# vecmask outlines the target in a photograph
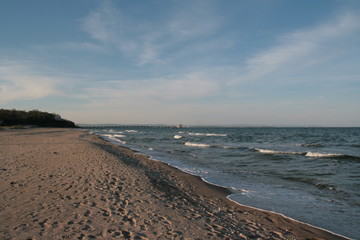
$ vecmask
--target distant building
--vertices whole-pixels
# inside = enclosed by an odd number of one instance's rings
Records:
[[[63,121],[64,119],[63,120],[59,114],[56,114],[54,118],[55,120],[59,121]]]
[[[182,124],[179,124],[175,127],[178,128],[182,128],[183,127]]]

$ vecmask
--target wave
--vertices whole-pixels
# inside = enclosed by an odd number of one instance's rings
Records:
[[[360,157],[356,156],[354,156],[338,153],[332,153],[312,152],[302,152],[280,151],[267,149],[257,148],[251,148],[254,150],[260,153],[267,154],[276,154],[295,155],[302,155],[307,157],[316,158],[333,158],[351,160],[360,160]]]
[[[123,138],[127,136],[120,134],[101,134],[101,136],[104,136],[110,138]]]
[[[319,183],[315,184],[316,187],[320,189],[330,190],[338,192],[339,192],[341,191],[337,189],[336,186],[330,184],[322,183]]]
[[[224,134],[210,133],[198,133],[186,132],[186,134],[193,136],[210,136],[223,137],[228,136],[228,134]]]
[[[340,193],[340,192],[344,192],[340,190],[334,185],[326,183],[320,183],[318,182],[319,180],[315,178],[307,177],[296,177],[290,176],[288,177],[283,177],[283,179],[296,182],[300,182],[312,185],[319,189],[324,190],[328,190]]]
[[[186,146],[196,147],[200,147],[204,148],[211,147],[211,145],[207,144],[200,143],[186,142],[183,144]]]
[[[201,143],[187,142],[184,143],[185,146],[198,147],[209,148],[209,147],[213,148],[230,149],[247,149],[247,147],[235,146],[218,145],[213,145]]]
[[[266,154],[281,154],[298,155],[304,155],[307,153],[305,152],[294,152],[280,151],[265,149],[257,148],[253,148],[255,151]]]
[[[180,135],[179,135],[174,135],[173,138],[176,139],[180,139],[184,137]]]
[[[133,130],[126,130],[126,132],[131,133],[137,133],[139,131]]]
[[[299,144],[299,146],[304,147],[312,147],[315,148],[324,146],[319,143],[306,143],[304,144]]]
[[[221,146],[221,148],[228,149],[248,149],[246,147],[236,146],[228,146],[224,145],[226,146]]]
[[[325,157],[329,157],[327,158],[336,157],[345,157],[348,155],[336,153],[328,153],[312,152],[307,152],[305,156],[310,157],[320,157],[318,158]]]
[[[218,145],[213,145],[202,143],[186,142],[183,144],[186,146],[195,147],[210,148],[208,147],[213,148],[228,149],[232,150],[230,149],[249,149],[246,147],[238,146],[234,146]]]
[[[113,134],[114,137],[119,138],[123,138],[127,136],[120,134],[119,134]]]
[[[116,136],[120,136],[125,137],[124,135],[118,135],[114,134],[116,135],[110,134],[101,134],[100,136],[104,138],[110,139],[112,141],[116,143],[125,144],[126,144],[126,141],[120,140],[119,137]]]

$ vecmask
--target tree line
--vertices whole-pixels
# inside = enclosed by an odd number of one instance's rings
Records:
[[[38,110],[25,111],[13,109],[10,110],[6,109],[0,109],[0,126],[28,125],[32,125],[42,127],[68,127],[73,128],[77,126],[71,121],[63,119],[58,114],[52,113],[43,112]]]

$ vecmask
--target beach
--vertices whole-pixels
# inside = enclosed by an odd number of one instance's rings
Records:
[[[95,135],[78,129],[42,128],[0,130],[0,239],[172,239],[347,239],[318,228],[276,214],[237,204],[226,197],[232,192],[225,188],[206,183],[199,177],[185,173],[162,162],[153,160],[146,156],[129,149],[114,145],[101,139]]]

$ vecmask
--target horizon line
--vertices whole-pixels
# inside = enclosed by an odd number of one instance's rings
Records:
[[[183,128],[201,127],[205,127],[222,128],[220,127],[229,128],[283,128],[360,128],[360,126],[333,126],[311,125],[277,125],[255,124],[181,124],[182,129]],[[157,124],[149,123],[144,124],[142,123],[127,124],[119,123],[77,123],[76,125],[80,127],[95,126],[105,126],[112,127],[110,126],[119,127],[132,127],[130,126],[139,127],[154,126],[154,127],[158,126],[159,127],[163,126],[164,127],[172,127],[177,128],[180,124],[169,124],[155,123]]]

